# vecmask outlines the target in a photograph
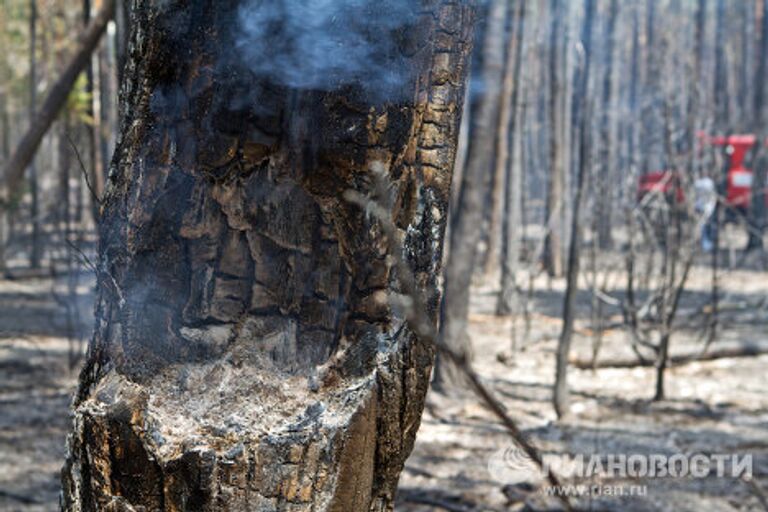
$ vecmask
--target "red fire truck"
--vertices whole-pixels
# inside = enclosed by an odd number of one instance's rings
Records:
[[[726,153],[730,156],[728,169],[726,177],[726,185],[725,202],[726,206],[744,212],[748,211],[752,200],[753,171],[745,167],[745,159],[747,154],[757,144],[757,138],[753,135],[738,135],[709,137],[700,134],[706,144],[726,148]]]
[[[729,157],[728,169],[725,178],[725,205],[729,210],[738,211],[745,214],[751,205],[752,197],[753,171],[745,167],[745,160],[747,155],[753,148],[757,142],[756,136],[751,134],[723,136],[709,136],[700,132],[699,139],[703,144],[718,147],[724,147]],[[680,178],[674,171],[653,171],[646,173],[640,177],[638,185],[638,200],[641,200],[650,193],[658,194],[670,200],[674,197],[676,203],[684,203],[685,195]],[[764,194],[766,205],[768,205],[768,194]],[[720,181],[715,174],[714,178],[716,182]]]

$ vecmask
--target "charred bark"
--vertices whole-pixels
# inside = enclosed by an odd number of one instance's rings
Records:
[[[373,217],[343,198],[348,190],[369,193],[372,172],[386,174],[392,196],[392,216],[403,235],[404,256],[429,302],[427,309],[435,320],[439,299],[437,286],[473,12],[469,5],[449,0],[350,2],[343,15],[350,23],[311,45],[340,42],[344,59],[310,70],[290,67],[315,62],[288,59],[306,33],[291,32],[292,17],[310,14],[282,11],[281,2],[133,2],[131,49],[122,90],[122,128],[102,209],[96,328],[81,377],[63,477],[63,508],[68,511],[125,510],[391,511],[398,478],[418,428],[434,353],[407,328],[404,312],[388,303],[399,292],[383,233]],[[367,47],[364,61],[355,61],[348,31]],[[254,61],[249,52],[266,43],[277,53]],[[397,26],[379,21],[398,15]]]

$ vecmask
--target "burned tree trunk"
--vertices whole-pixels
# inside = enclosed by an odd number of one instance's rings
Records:
[[[427,308],[435,319],[439,298],[437,284],[473,12],[469,5],[449,0],[333,2],[320,9],[290,11],[280,0],[224,2],[132,2],[132,39],[122,97],[123,124],[102,209],[97,324],[80,382],[63,479],[63,508],[68,511],[137,510],[323,510],[338,511],[391,510],[398,478],[418,428],[434,351],[407,328],[403,309],[388,304],[398,291],[382,231],[374,217],[344,199],[349,189],[368,194],[373,172],[387,176],[393,217],[402,234],[405,257],[429,300]]]

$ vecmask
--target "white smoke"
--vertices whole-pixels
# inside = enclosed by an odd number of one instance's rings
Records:
[[[249,0],[240,6],[237,15],[236,51],[243,63],[259,77],[268,79],[276,84],[298,89],[327,91],[346,86],[359,86],[367,94],[381,99],[396,95],[407,77],[406,59],[401,44],[418,14],[419,2],[412,0]]]

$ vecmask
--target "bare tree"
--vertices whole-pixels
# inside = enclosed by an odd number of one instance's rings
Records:
[[[578,290],[578,280],[580,260],[581,226],[581,211],[582,199],[585,191],[586,175],[589,164],[588,148],[589,130],[589,114],[587,98],[591,61],[592,29],[595,11],[595,0],[585,0],[585,16],[582,29],[581,41],[583,52],[577,96],[582,103],[579,116],[578,167],[571,225],[571,233],[567,264],[567,284],[563,306],[563,325],[557,348],[555,382],[553,392],[553,404],[558,417],[562,417],[568,413],[570,400],[567,380],[568,362],[574,327],[576,298]]]
[[[516,274],[520,257],[520,243],[522,219],[523,173],[521,159],[522,139],[517,129],[523,116],[518,107],[521,88],[522,51],[524,41],[526,0],[521,0],[518,5],[514,35],[510,37],[507,52],[506,70],[503,85],[503,95],[505,99],[502,103],[501,113],[504,120],[504,128],[500,133],[500,142],[503,133],[503,144],[512,148],[512,159],[507,151],[503,152],[504,161],[499,160],[496,165],[504,167],[504,205],[500,292],[497,299],[496,311],[497,315],[509,315],[515,310],[516,282]],[[501,159],[502,151],[497,156]]]
[[[550,171],[547,178],[546,217],[547,221],[544,252],[544,266],[551,276],[558,277],[562,275],[563,269],[562,226],[562,211],[564,207],[565,180],[564,141],[565,128],[564,117],[565,111],[563,84],[560,76],[562,67],[561,61],[565,59],[563,48],[559,42],[562,37],[563,26],[566,10],[563,0],[550,0],[549,57],[549,66],[550,162]]]
[[[471,359],[471,344],[466,330],[469,311],[469,296],[472,277],[477,261],[477,247],[480,239],[485,200],[491,182],[504,60],[504,44],[505,22],[507,15],[507,0],[494,0],[490,5],[482,50],[483,60],[481,82],[484,94],[481,98],[472,122],[472,143],[468,149],[467,166],[464,171],[455,215],[451,221],[450,242],[445,272],[444,296],[441,313],[440,328],[441,342],[457,354]],[[461,382],[462,375],[451,361],[438,356],[435,370],[434,383],[435,388],[444,392],[456,390],[455,386]]]

